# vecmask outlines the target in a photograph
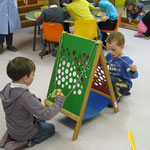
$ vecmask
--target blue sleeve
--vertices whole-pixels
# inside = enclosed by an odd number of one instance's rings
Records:
[[[138,72],[137,71],[133,72],[129,70],[128,72],[128,76],[129,75],[131,79],[134,79],[138,77]]]
[[[111,15],[111,8],[112,10],[111,5],[109,5],[106,7],[106,11],[105,14],[106,12],[105,16],[110,17]]]

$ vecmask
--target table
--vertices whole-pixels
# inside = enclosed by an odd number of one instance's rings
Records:
[[[35,12],[40,12],[40,10],[36,10],[29,12],[25,14],[25,18],[32,21],[35,21],[34,30],[33,45],[33,51],[35,51],[36,38],[37,30],[37,26],[38,26],[38,31],[40,31],[40,25],[38,25],[36,24],[36,19],[34,15]],[[64,22],[65,23],[73,24],[74,22],[75,21],[71,18],[67,18],[69,19],[65,19]],[[95,18],[97,22],[100,22],[100,17],[93,16],[95,17],[93,18]]]

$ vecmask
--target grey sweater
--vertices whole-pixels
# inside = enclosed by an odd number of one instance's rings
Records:
[[[65,100],[64,96],[58,95],[57,95],[55,103],[50,107],[47,107],[47,108],[42,104],[41,104],[36,96],[30,93],[31,92],[27,89],[19,87],[13,88],[10,87],[10,83],[5,86],[5,87],[0,93],[0,97],[2,100],[3,107],[5,112],[6,123],[7,125],[9,135],[10,133],[11,138],[16,140],[19,141],[23,141],[31,139],[38,131],[38,126],[35,122],[34,124],[34,119],[33,115],[35,115],[40,118],[45,120],[49,120],[57,114],[63,106]]]

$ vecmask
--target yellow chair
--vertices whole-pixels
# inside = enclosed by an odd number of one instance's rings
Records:
[[[81,36],[89,39],[97,39],[97,25],[96,20],[76,20],[74,24],[74,35],[75,35]]]
[[[134,140],[133,135],[130,129],[128,132],[128,136],[131,146],[132,150],[136,150],[136,148]]]

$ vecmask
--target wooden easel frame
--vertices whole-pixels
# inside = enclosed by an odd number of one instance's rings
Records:
[[[73,141],[77,140],[80,129],[82,122],[83,118],[87,103],[90,92],[91,91],[93,91],[101,95],[103,95],[100,92],[95,90],[91,88],[93,81],[94,76],[96,67],[97,67],[98,60],[100,59],[102,64],[101,64],[104,70],[105,75],[106,77],[106,81],[108,85],[108,89],[110,94],[110,96],[105,96],[108,97],[110,99],[111,99],[114,109],[115,112],[117,112],[119,111],[116,100],[113,88],[107,67],[104,55],[102,48],[102,42],[98,42],[97,50],[96,52],[94,61],[89,80],[86,90],[83,102],[80,113],[80,115],[78,116],[70,112],[63,108],[62,107],[61,112],[72,119],[76,121],[76,124],[74,132],[72,139]],[[54,104],[51,101],[47,100],[45,100],[45,104],[48,108],[48,106],[52,106]]]

